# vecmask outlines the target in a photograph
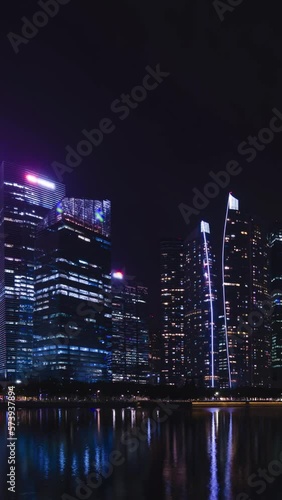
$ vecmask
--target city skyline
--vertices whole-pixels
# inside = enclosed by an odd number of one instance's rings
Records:
[[[30,0],[3,3],[1,23],[0,206],[0,499],[57,500],[130,500],[139,497],[145,500],[223,500],[280,499],[282,483],[282,217],[281,205],[282,71],[282,40],[279,3],[241,0],[179,0],[78,2],[73,0]]]
[[[195,231],[185,239],[169,238],[161,242],[160,292],[160,343],[159,347],[160,373],[151,374],[149,370],[148,296],[153,291],[140,284],[128,283],[123,271],[113,271],[113,258],[111,252],[111,202],[66,197],[65,187],[34,171],[3,162],[1,168],[3,203],[1,210],[1,230],[8,237],[2,239],[2,279],[1,324],[2,350],[1,364],[4,377],[18,379],[40,369],[39,377],[54,376],[84,381],[111,380],[114,367],[113,380],[147,383],[153,374],[158,383],[178,386],[191,382],[200,387],[248,387],[271,386],[271,378],[279,383],[282,365],[282,351],[279,329],[280,318],[278,293],[280,252],[280,231],[267,234],[264,224],[256,217],[240,210],[240,202],[232,193],[228,195],[225,221],[223,226],[221,254],[213,251],[216,224],[202,220]],[[9,295],[17,297],[20,322],[9,318]],[[266,301],[273,300],[274,314],[257,322],[249,319],[263,312]],[[89,316],[80,310],[83,304],[97,310]],[[146,318],[135,306],[139,303],[146,304]],[[19,265],[9,268],[8,261],[22,262],[20,271]],[[19,242],[20,232],[13,229],[15,223],[20,225],[23,236]],[[16,250],[21,252],[21,259],[17,258]],[[101,275],[91,270],[100,268]],[[51,330],[46,337],[46,324]],[[77,232],[79,241],[74,241]]]

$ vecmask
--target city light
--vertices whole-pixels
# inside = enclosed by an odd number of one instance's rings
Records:
[[[238,211],[239,209],[239,200],[237,199],[230,193],[229,196],[228,205],[230,210],[233,210]]]
[[[210,332],[211,338],[211,374],[212,388],[216,387],[215,386],[215,370],[214,347],[214,320],[213,299],[212,290],[211,273],[209,255],[209,250],[206,236],[206,232],[210,232],[209,224],[202,221],[201,226],[202,224],[202,231],[204,238],[204,245],[206,262],[207,268],[207,272],[205,272],[205,276],[208,281],[209,292],[210,310],[210,322],[211,334]]]
[[[97,221],[98,220],[100,222],[104,222],[103,213],[99,210],[97,210],[95,216]]]
[[[55,185],[54,183],[38,177],[34,175],[30,174],[27,174],[26,176],[26,180],[31,183],[34,184],[51,189],[55,190]]]
[[[57,206],[56,210],[57,212],[57,213],[61,214],[63,213],[63,209],[61,201]]]
[[[117,272],[113,272],[112,276],[113,276],[114,279],[117,279],[122,280],[124,277],[123,273],[119,271]]]
[[[209,223],[202,221],[201,222],[201,232],[204,233],[210,234],[210,227]]]

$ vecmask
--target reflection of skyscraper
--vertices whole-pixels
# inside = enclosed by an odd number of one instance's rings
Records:
[[[272,373],[274,385],[279,384],[281,387],[282,381],[282,225],[277,225],[270,235],[270,279],[271,277],[270,291],[273,309],[271,317],[272,351]]]
[[[212,388],[216,386],[218,381],[217,365],[218,353],[216,329],[216,316],[215,305],[216,295],[214,269],[215,259],[212,253],[210,242],[210,227],[208,223],[202,221],[200,227],[187,239],[185,244],[186,266],[185,274],[186,278],[185,292],[186,296],[185,301],[185,336],[187,347],[187,354],[188,362],[187,366],[189,375],[197,384]]]
[[[148,289],[125,275],[121,272],[114,272],[112,275],[112,363],[113,381],[132,382],[143,384],[149,382],[149,338],[148,315]]]
[[[267,385],[269,381],[269,371],[270,351],[269,338],[270,334],[268,321],[263,314],[263,306],[268,297],[268,271],[267,240],[260,224],[252,218],[241,215],[239,208],[239,201],[230,194],[228,202],[224,228],[222,255],[222,268],[224,321],[223,335],[220,342],[220,368],[223,379],[223,385],[227,382],[229,386],[251,386]]]
[[[0,169],[0,299],[0,372],[10,380],[20,379],[23,374],[29,373],[32,365],[33,310],[34,304],[34,263],[36,226],[48,212],[65,194],[64,186],[32,171],[24,167],[19,167],[11,163],[3,162]]]
[[[168,384],[177,384],[185,381],[187,376],[185,358],[184,323],[184,244],[181,239],[169,239],[161,242],[161,318],[162,324],[161,328],[162,342],[162,359],[161,382]]]
[[[111,257],[110,224],[111,207],[109,201],[64,198],[48,215],[38,227],[37,243],[38,251],[36,269],[36,288],[34,360],[41,367],[40,378],[50,377],[92,382],[111,379],[110,361],[111,345]]]

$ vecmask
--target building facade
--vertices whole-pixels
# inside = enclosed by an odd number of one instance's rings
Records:
[[[215,257],[212,252],[210,237],[210,225],[202,220],[200,226],[188,237],[185,243],[185,337],[187,364],[187,374],[189,378],[195,385],[208,388],[214,388],[218,386],[219,379],[218,374],[218,349],[217,324],[217,313],[216,302],[217,298],[215,268]]]
[[[37,237],[36,274],[35,287],[34,366],[36,377],[40,379],[50,378],[91,382],[111,380],[111,245],[110,236],[111,206],[109,201],[64,198],[38,226]]]
[[[272,305],[271,318],[270,316],[271,326],[271,351],[272,357],[271,361],[272,367],[272,380],[273,386],[282,386],[282,223],[281,225],[277,223],[276,226],[271,233],[269,238],[270,252],[270,293]]]
[[[112,373],[114,382],[130,382],[144,384],[149,382],[149,342],[148,309],[148,289],[131,279],[121,272],[112,272]]]
[[[161,360],[162,362],[161,353],[161,347],[162,343],[161,332],[159,325],[156,319],[155,315],[150,315],[149,328],[149,360],[150,382],[151,384],[156,385],[160,384],[161,378],[160,379],[161,369]]]
[[[263,316],[264,305],[268,299],[268,262],[267,239],[261,224],[251,217],[241,214],[238,200],[230,193],[228,201],[224,226],[222,252],[222,285],[223,307],[223,324],[219,348],[220,352],[220,370],[223,387],[260,386],[269,385],[270,343],[270,327],[268,319]]]
[[[2,162],[0,169],[0,322],[0,369],[2,377],[12,381],[20,380],[32,371],[33,315],[35,298],[34,283],[35,241],[36,227],[52,207],[64,197],[65,189],[63,185],[48,178],[30,169],[6,162]]]
[[[161,383],[172,385],[181,384],[186,382],[187,376],[185,354],[184,312],[184,280],[185,276],[184,269],[185,262],[184,249],[184,242],[180,239],[169,239],[161,241],[161,257],[160,261],[161,283],[161,322],[162,354]]]

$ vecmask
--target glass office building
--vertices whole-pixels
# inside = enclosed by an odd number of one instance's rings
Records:
[[[160,262],[161,280],[161,327],[162,349],[161,383],[172,385],[185,383],[187,376],[185,353],[184,312],[184,266],[185,262],[184,251],[184,242],[180,239],[168,239],[161,241],[161,258]]]
[[[218,386],[218,358],[217,317],[216,304],[217,294],[215,282],[215,257],[212,252],[210,237],[210,226],[207,222],[202,221],[197,229],[189,236],[185,242],[185,337],[187,364],[187,374],[190,380],[196,385],[201,387],[214,388]]]
[[[35,292],[34,364],[36,375],[39,379],[50,378],[91,382],[111,380],[111,243],[110,239],[111,229],[111,205],[109,201],[64,198],[38,226],[37,237],[37,250]]]
[[[3,161],[0,168],[0,362],[1,378],[13,381],[28,376],[32,369],[33,313],[35,297],[34,292],[34,271],[36,227],[52,207],[64,197],[65,193],[64,185],[53,181],[35,170]]]
[[[270,292],[272,304],[272,312],[270,320],[271,322],[271,337],[272,369],[272,381],[274,386],[278,385],[282,387],[282,224],[277,223],[270,235],[269,241],[270,247]]]
[[[223,325],[220,343],[220,369],[223,387],[256,386],[269,385],[270,349],[270,327],[269,320],[264,313],[264,307],[268,298],[268,260],[267,239],[261,224],[252,217],[241,214],[239,206],[239,200],[230,194],[228,200],[224,227],[222,251],[222,284],[223,306]]]
[[[129,281],[127,276],[121,272],[112,272],[112,373],[114,382],[131,382],[144,384],[149,382],[149,346],[148,303],[148,289],[132,280]]]

